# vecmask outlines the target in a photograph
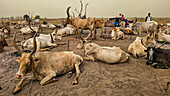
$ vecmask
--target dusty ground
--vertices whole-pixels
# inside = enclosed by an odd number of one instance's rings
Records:
[[[165,90],[166,84],[170,78],[170,69],[155,69],[151,68],[145,64],[146,62],[145,58],[136,59],[130,55],[130,59],[128,62],[120,64],[108,64],[98,61],[93,62],[84,60],[83,65],[81,68],[81,74],[79,78],[79,85],[72,85],[74,74],[71,78],[67,78],[67,74],[57,77],[58,81],[44,86],[40,86],[39,81],[33,81],[30,94],[29,92],[30,86],[30,81],[25,82],[22,87],[22,91],[15,95],[18,96],[25,96],[23,95],[32,96],[162,96],[164,95],[160,89],[160,88],[154,74],[156,74],[156,78],[158,78],[160,84]],[[6,52],[0,54],[0,96],[11,96],[15,86],[21,80],[15,79],[15,75],[19,68],[19,64],[15,61],[17,57],[12,53],[16,52],[11,42],[12,38],[7,39],[9,46],[4,48]],[[130,41],[130,36],[126,35],[126,40],[118,40],[114,41],[110,39],[106,39],[104,40],[100,39],[91,41],[98,44],[102,46],[118,46],[123,50],[127,52],[128,47],[130,43],[131,43],[135,40],[136,36],[132,36],[132,38]],[[70,44],[70,50],[75,52],[77,54],[83,56],[83,52],[76,49],[76,45],[78,44],[79,40],[74,38],[74,36],[69,36],[64,38],[62,41],[66,41],[66,43],[69,38]],[[51,51],[62,51],[67,50],[67,45],[60,45],[57,47],[52,49]],[[24,35],[21,35],[18,31],[17,36],[17,41],[23,40]],[[26,35],[26,39],[29,38],[29,35]],[[52,32],[52,30],[48,30],[48,32]]]

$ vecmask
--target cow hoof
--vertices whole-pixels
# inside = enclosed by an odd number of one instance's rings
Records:
[[[16,93],[20,92],[21,88],[15,88],[14,93],[13,91],[13,95],[18,94]]]
[[[72,84],[74,85],[78,84],[78,83],[77,79],[75,82],[74,80]]]

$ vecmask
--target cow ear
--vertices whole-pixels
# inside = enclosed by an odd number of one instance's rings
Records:
[[[15,60],[18,62],[20,62],[21,57],[19,57]]]
[[[34,58],[34,62],[39,63],[40,61],[40,59],[36,58]]]

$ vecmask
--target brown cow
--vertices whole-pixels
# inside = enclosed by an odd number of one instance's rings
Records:
[[[81,19],[78,17],[74,18],[70,18],[69,9],[72,7],[68,7],[67,10],[67,16],[66,21],[64,25],[65,26],[68,24],[72,24],[76,29],[76,38],[78,34],[79,36],[77,37],[80,37],[79,27],[80,28],[83,30],[85,28],[89,28],[91,31],[87,37],[85,38],[89,38],[91,35],[91,33],[94,34],[94,30],[95,18],[89,17],[86,19]],[[94,37],[91,38],[94,39]],[[92,36],[94,36],[93,34]]]
[[[101,28],[102,32],[101,38],[102,37],[104,36],[105,29],[104,31],[105,21],[104,19],[96,19],[95,22],[95,28]],[[95,35],[96,35],[96,34],[95,33]]]
[[[58,75],[64,74],[70,72],[75,68],[76,70],[76,75],[74,79],[73,84],[78,84],[78,81],[77,81],[80,74],[79,65],[83,62],[83,58],[78,55],[77,55],[72,52],[67,51],[59,52],[35,52],[37,48],[35,36],[36,36],[36,32],[33,39],[33,45],[34,47],[31,53],[23,53],[16,45],[15,41],[15,37],[16,33],[14,34],[13,43],[14,47],[18,50],[18,52],[22,54],[23,55],[16,60],[16,61],[20,63],[20,66],[18,71],[16,75],[16,78],[21,80],[16,86],[15,91],[14,89],[14,94],[20,90],[21,88],[22,83],[26,80],[29,80],[36,79],[41,81],[40,84],[43,85],[56,81],[55,77]],[[30,76],[24,76],[28,73],[32,73],[32,75]],[[35,53],[35,56],[32,55]]]

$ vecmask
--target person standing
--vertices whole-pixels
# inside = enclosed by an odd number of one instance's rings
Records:
[[[151,13],[148,13],[148,15],[145,20],[145,22],[151,21],[152,17],[151,19]]]
[[[124,15],[122,15],[121,20],[122,21],[124,21]]]

